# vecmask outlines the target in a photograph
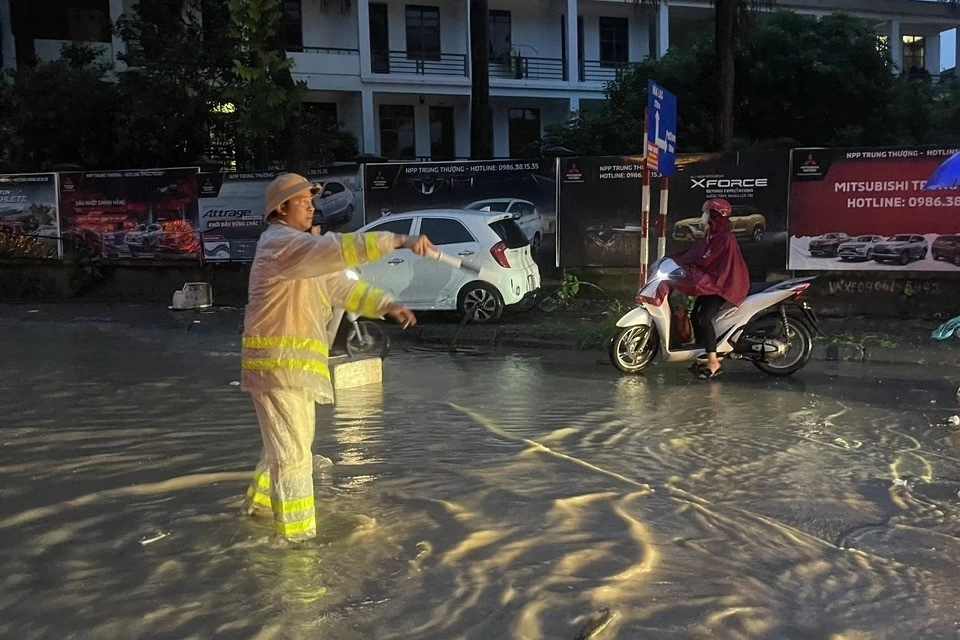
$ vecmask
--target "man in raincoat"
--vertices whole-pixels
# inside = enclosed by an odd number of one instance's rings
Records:
[[[328,364],[329,344],[326,330],[333,305],[371,318],[390,316],[405,328],[416,323],[411,310],[394,303],[387,293],[347,277],[343,269],[380,260],[395,249],[405,247],[422,256],[434,248],[426,237],[410,237],[388,233],[319,234],[319,229],[311,230],[314,209],[311,199],[322,190],[297,174],[285,173],[276,178],[265,191],[265,215],[268,226],[260,238],[251,270],[242,344],[241,389],[250,393],[256,410],[263,441],[263,455],[247,493],[246,513],[272,509],[276,532],[289,541],[300,541],[316,536],[312,451],[315,428],[315,403],[333,403],[333,392]]]

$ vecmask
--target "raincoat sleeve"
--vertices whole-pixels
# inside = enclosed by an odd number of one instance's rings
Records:
[[[382,318],[393,299],[387,292],[373,287],[368,283],[350,278],[342,271],[325,277],[327,291],[329,296],[330,302],[333,307],[342,308],[351,313],[356,313],[369,318]]]
[[[706,239],[697,242],[691,247],[685,251],[676,255],[673,260],[682,266],[688,267],[696,264],[699,258],[705,253],[707,246]]]
[[[317,236],[305,232],[293,234],[291,238],[285,238],[285,244],[276,257],[279,264],[279,272],[284,278],[295,279],[302,279],[323,276],[365,263],[378,261],[393,251],[395,247],[395,234],[387,232],[376,232],[337,234],[333,233]]]

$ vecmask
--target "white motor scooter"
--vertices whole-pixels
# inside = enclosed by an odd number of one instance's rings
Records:
[[[389,337],[379,323],[367,320],[361,320],[361,315],[354,313],[347,313],[342,309],[334,309],[327,330],[329,338],[329,345],[333,345],[345,318],[350,325],[346,335],[345,346],[348,355],[353,358],[363,355],[375,356],[385,359],[389,353],[390,345]],[[359,280],[359,276],[356,271],[349,269],[344,272],[348,277],[354,280]]]
[[[752,284],[748,296],[738,308],[727,304],[718,312],[714,322],[717,338],[717,352],[720,357],[749,360],[762,371],[771,375],[788,376],[802,369],[810,359],[814,334],[822,335],[815,316],[808,305],[797,301],[815,278],[809,277],[773,283]],[[644,370],[661,352],[666,362],[689,363],[706,356],[704,348],[697,346],[685,346],[675,349],[670,347],[671,311],[665,295],[660,304],[644,302],[623,316],[617,323],[619,330],[609,346],[609,355],[612,363],[623,372],[634,374]],[[654,302],[661,284],[684,279],[686,271],[671,258],[662,258],[651,267],[651,280],[638,292],[638,296]]]

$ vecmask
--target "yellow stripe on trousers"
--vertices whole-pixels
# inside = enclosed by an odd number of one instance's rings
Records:
[[[256,493],[252,487],[247,490],[247,496],[254,503],[268,508],[272,508],[272,505],[270,496],[257,490]]]
[[[319,374],[327,378],[331,378],[327,365],[318,361],[305,359],[283,358],[247,358],[242,361],[242,368],[246,370],[265,371],[280,369],[287,369],[305,371]]]
[[[314,496],[309,496],[304,498],[282,501],[279,502],[279,513],[283,514],[287,514],[314,508],[315,505]]]
[[[246,348],[255,349],[288,348],[308,350],[317,352],[325,356],[329,356],[329,349],[321,340],[309,338],[301,338],[278,336],[247,336],[242,339],[242,346]]]
[[[304,533],[316,528],[316,519],[314,515],[299,521],[283,523],[275,520],[275,525],[276,531],[282,535],[289,536],[293,536]]]

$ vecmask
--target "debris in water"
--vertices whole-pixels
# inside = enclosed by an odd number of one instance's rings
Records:
[[[608,625],[611,620],[611,613],[609,608],[604,608],[594,613],[574,640],[588,640],[594,637]]]
[[[170,534],[166,532],[160,532],[155,535],[150,537],[142,538],[139,543],[143,546],[148,545],[163,539],[169,536]]]
[[[954,415],[949,418],[948,422],[953,426],[960,426],[960,416],[956,415]]]
[[[240,381],[232,381],[228,384],[231,386],[238,386],[240,385]]]
[[[322,474],[331,472],[332,468],[334,464],[332,460],[316,453],[313,457],[314,468],[316,472]]]
[[[27,313],[38,313],[39,311],[39,309],[31,309],[30,311],[29,309]]]

